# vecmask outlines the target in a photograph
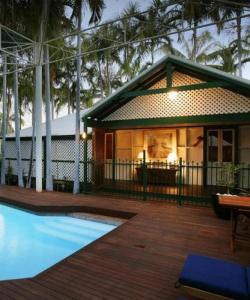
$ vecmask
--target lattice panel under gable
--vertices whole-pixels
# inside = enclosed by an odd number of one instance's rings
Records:
[[[178,86],[195,84],[205,82],[197,78],[184,74],[180,72],[174,71],[172,80],[173,86]],[[165,77],[154,84],[150,89],[156,89],[165,88],[167,85],[167,81]]]
[[[104,121],[122,120],[148,118],[174,117],[181,116],[209,115],[218,114],[243,113],[250,112],[250,98],[221,88],[214,88],[212,89],[208,89],[188,91],[178,92],[177,97],[173,100],[170,99],[167,94],[160,94],[141,96],[135,98],[105,118]],[[199,79],[189,76],[179,72],[174,72],[173,77],[173,86],[195,84],[201,82]],[[157,83],[150,89],[162,88],[166,88],[166,79],[163,79]]]

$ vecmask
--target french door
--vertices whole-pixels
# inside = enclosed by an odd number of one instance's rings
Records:
[[[207,185],[216,185],[220,179],[220,170],[219,166],[223,163],[231,163],[235,161],[235,129],[229,128],[231,129],[225,128],[227,129],[211,129],[207,130],[207,167],[208,165],[207,172]]]

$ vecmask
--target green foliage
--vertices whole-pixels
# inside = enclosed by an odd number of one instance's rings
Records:
[[[180,30],[189,26],[193,27],[213,21],[217,21],[217,30],[220,35],[226,35],[230,27],[226,28],[222,21],[245,13],[245,8],[231,3],[223,4],[213,0],[205,1],[184,1],[178,2],[170,0],[152,0],[147,12],[142,15],[138,2],[130,2],[120,15],[121,21],[96,28],[83,35],[82,52],[86,53],[83,58],[81,88],[81,108],[87,107],[96,100],[106,97],[154,63],[156,54],[164,52],[179,55],[198,62],[208,64],[221,70],[235,74],[239,67],[239,57],[242,65],[250,61],[250,27],[248,19],[244,21],[242,28],[234,23],[228,36],[232,36],[226,46],[213,39],[211,32],[194,28],[188,33],[180,34]],[[105,0],[48,0],[49,7],[46,15],[42,14],[45,1],[28,0],[16,0],[10,1],[0,0],[0,23],[9,27],[33,39],[38,40],[40,23],[44,22],[43,40],[47,40],[77,30],[77,21],[80,14],[84,15],[87,7],[90,12],[89,23],[95,23],[100,21],[105,7]],[[74,59],[64,61],[63,58],[70,55],[74,56],[76,52],[76,42],[74,38],[60,39],[50,43],[50,55],[53,60],[61,60],[50,65],[52,97],[55,111],[59,112],[63,107],[68,106],[68,113],[74,112],[75,108],[76,80],[76,63]],[[26,111],[31,109],[34,97],[33,70],[27,70],[19,74],[20,82],[19,104],[21,115]],[[8,76],[8,94],[12,94],[13,81],[12,76]],[[31,48],[24,53],[18,55],[31,59],[33,55]],[[124,45],[125,42],[140,40],[141,41]],[[240,42],[237,32],[242,33]],[[178,35],[171,35],[176,31]],[[148,38],[158,36],[158,38]]]
[[[220,173],[220,180],[218,180],[217,184],[221,186],[223,186],[227,188],[227,193],[229,194],[231,189],[235,188],[237,185],[238,175],[240,171],[240,165],[236,165],[232,163],[224,163],[222,167]]]

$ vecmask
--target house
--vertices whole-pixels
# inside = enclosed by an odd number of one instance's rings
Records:
[[[209,67],[170,55],[165,57],[105,99],[96,103],[92,108],[82,112],[82,132],[92,132],[90,139],[81,140],[81,152],[80,179],[84,192],[106,191],[154,199],[182,199],[207,201],[213,193],[224,191],[222,182],[225,178],[224,165],[240,164],[240,170],[234,183],[241,188],[250,190],[250,82]],[[62,184],[69,181],[71,188],[74,177],[74,144],[75,116],[71,115],[52,121],[52,168],[54,182]],[[28,174],[30,163],[32,127],[21,131],[21,147],[24,175]],[[10,134],[7,138],[7,160],[13,174],[16,174],[15,136]],[[43,135],[45,135],[45,128],[43,123]],[[45,171],[46,159],[43,159]],[[44,145],[44,157],[46,156]],[[43,140],[45,146],[45,136]]]
[[[250,171],[247,165],[250,164],[250,81],[233,76],[219,70],[180,58],[169,54],[104,100],[99,102],[82,116],[85,128],[93,128],[93,160],[96,164],[94,176],[97,183],[107,189],[134,192],[146,191],[154,195],[171,194],[175,195],[179,194],[195,196],[210,195],[212,191],[211,187],[219,186],[219,179],[223,178],[222,167],[225,163],[246,164],[242,168],[238,185],[243,188],[249,188],[250,176]],[[144,156],[146,170],[144,176],[146,180],[146,188],[142,183],[141,164]]]

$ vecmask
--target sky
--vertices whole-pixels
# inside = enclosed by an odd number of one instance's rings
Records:
[[[110,20],[119,18],[119,16],[124,9],[127,8],[131,0],[104,0],[105,2],[106,8],[104,9],[101,22],[105,22]],[[218,38],[222,44],[227,45],[228,41],[231,37],[232,32],[228,32],[227,35],[222,36],[218,37],[216,31],[216,27],[207,27],[206,30],[211,30],[213,37]],[[139,0],[135,1],[132,1],[137,3],[141,11],[146,10],[150,5],[152,1],[150,0]],[[90,14],[86,8],[85,9],[86,13],[84,15],[82,25],[82,29],[87,29],[89,25],[88,26],[89,17],[90,19]],[[243,78],[250,79],[250,63],[244,67],[243,72]],[[25,119],[25,127],[29,127],[31,124],[31,116],[27,115]],[[67,114],[67,109],[63,109],[59,114],[58,117],[60,117]],[[164,54],[157,53],[156,60],[161,58]],[[174,45],[177,49],[181,50],[180,44],[175,43]],[[186,33],[187,38],[191,33]]]
[[[125,8],[127,8],[130,2],[136,2],[138,5],[140,10],[143,11],[147,9],[150,5],[152,2],[152,0],[138,0],[134,1],[130,0],[104,0],[105,2],[106,7],[104,10],[102,18],[102,22],[118,18],[120,14],[124,9]],[[213,27],[207,27],[206,30],[208,30],[212,32],[213,37],[217,38],[221,43],[227,45],[229,40],[232,38],[232,32],[228,32],[226,35],[218,37],[216,29],[214,25]],[[245,78],[250,80],[250,62],[249,64],[245,65],[243,69],[243,78]],[[82,23],[83,28],[88,28],[89,12],[87,12],[84,17],[83,20],[83,25]],[[179,44],[175,44],[176,48],[181,50]],[[188,36],[189,34],[190,33],[185,34]],[[159,59],[161,58],[159,55]],[[243,23],[244,25],[244,20]]]

